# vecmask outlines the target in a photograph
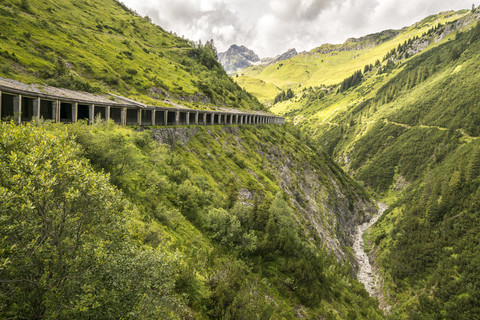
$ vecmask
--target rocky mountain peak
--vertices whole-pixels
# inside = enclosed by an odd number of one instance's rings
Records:
[[[228,74],[229,73],[233,73],[239,70],[241,70],[261,60],[260,59],[257,54],[253,51],[242,45],[240,46],[233,44],[226,52],[218,53],[218,59]]]

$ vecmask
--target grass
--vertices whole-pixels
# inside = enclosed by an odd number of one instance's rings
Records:
[[[376,259],[385,277],[384,289],[392,306],[391,317],[397,319],[420,318],[469,318],[469,314],[478,304],[478,294],[475,288],[476,271],[468,261],[479,254],[473,243],[477,243],[479,182],[480,154],[478,143],[480,114],[478,110],[479,99],[476,93],[480,82],[478,54],[480,50],[480,27],[470,15],[466,15],[461,30],[417,55],[398,61],[385,70],[378,69],[366,75],[360,85],[340,93],[328,86],[301,91],[295,99],[275,105],[272,109],[284,115],[318,140],[325,150],[358,181],[379,198],[386,200],[391,207],[366,235],[367,248],[377,253]],[[396,181],[406,181],[403,185],[396,186]],[[473,285],[465,285],[467,278]]]
[[[218,104],[243,109],[261,109],[260,104],[231,80],[216,61],[214,52],[208,45],[202,46],[176,36],[151,23],[149,17],[142,17],[114,0],[51,1],[33,0],[26,0],[28,10],[17,1],[7,0],[0,3],[0,12],[2,23],[0,50],[1,76],[29,83],[40,83],[92,92],[113,92],[152,105],[159,105],[163,99],[171,99],[193,108],[216,108]],[[207,100],[203,103],[197,100]]]
[[[344,45],[332,45],[328,47],[331,52],[323,53],[319,48],[298,55],[290,59],[267,66],[252,66],[242,71],[236,80],[239,84],[245,82],[244,78],[248,78],[249,85],[244,87],[264,101],[272,101],[275,96],[272,91],[262,91],[262,86],[258,87],[258,82],[252,82],[251,77],[262,81],[261,83],[271,84],[283,90],[290,88],[296,88],[298,93],[305,87],[325,85],[335,85],[358,70],[363,70],[365,65],[374,64],[376,60],[382,60],[386,53],[402,44],[410,39],[421,35],[440,23],[442,24],[459,19],[467,14],[467,10],[459,12],[448,12],[433,16],[415,25],[405,28],[395,37],[372,47],[356,50],[351,47],[345,51],[341,50]],[[439,44],[432,44],[432,48]]]

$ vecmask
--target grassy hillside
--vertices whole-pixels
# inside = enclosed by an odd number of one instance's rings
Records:
[[[479,14],[478,10],[453,23],[440,27],[419,39],[423,41],[437,37],[447,30],[463,30],[453,34],[450,40],[442,42],[412,57],[404,57],[410,46],[399,48],[382,64],[364,72],[356,83],[352,78],[341,86],[308,88],[294,101],[287,101],[275,106],[320,142],[328,152],[362,184],[389,203],[390,208],[374,227],[367,237],[371,251],[384,277],[383,290],[387,300],[392,306],[391,319],[472,319],[472,315],[477,315],[480,298],[478,289],[478,246],[479,146],[480,101],[476,92],[480,85],[478,56],[480,52],[480,26],[477,22]]]
[[[240,89],[226,74],[216,60],[216,53],[212,43],[201,45],[178,37],[151,23],[149,17],[142,17],[127,8],[120,2],[113,0],[50,1],[34,0],[5,0],[0,3],[0,16],[2,27],[0,31],[0,76],[30,83],[41,83],[78,90],[93,92],[114,92],[153,105],[162,105],[165,99],[175,100],[194,108],[213,108],[224,106],[245,109],[261,109],[262,107],[256,99]]]
[[[267,66],[252,66],[242,71],[236,81],[243,87],[258,97],[261,101],[271,103],[278,93],[271,90],[263,90],[259,83],[251,80],[253,78],[261,81],[266,84],[275,86],[282,90],[291,88],[298,92],[306,88],[311,87],[336,85],[359,69],[363,70],[365,65],[374,64],[377,60],[381,61],[387,53],[410,39],[421,36],[433,27],[439,24],[445,24],[463,17],[468,11],[448,12],[429,17],[418,23],[397,31],[391,30],[371,35],[358,39],[350,39],[340,45],[323,45],[308,52],[302,53],[290,59]]]
[[[348,250],[342,245],[338,248],[346,254],[344,260],[337,260],[331,243],[327,244],[322,237],[331,233],[340,235],[364,218],[365,209],[371,206],[362,191],[320,151],[308,144],[300,133],[287,127],[198,127],[141,131],[118,127],[110,123],[34,126],[19,126],[3,123],[0,127],[1,144],[0,194],[1,210],[0,275],[3,280],[0,286],[1,317],[30,317],[41,314],[46,318],[125,318],[266,319],[319,319],[383,319],[382,315],[361,284],[352,278]],[[315,206],[316,215],[309,215],[309,206]]]

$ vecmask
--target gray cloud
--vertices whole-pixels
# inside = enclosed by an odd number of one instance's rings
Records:
[[[125,4],[141,14],[150,16],[154,22],[166,29],[192,40],[214,40],[219,51],[224,51],[232,44],[245,45],[263,57],[276,55],[294,47],[298,50],[309,50],[324,43],[340,43],[350,37],[357,37],[387,29],[404,27],[422,19],[428,15],[447,10],[467,9],[471,7],[471,0],[424,0],[420,1],[416,0],[122,0]]]

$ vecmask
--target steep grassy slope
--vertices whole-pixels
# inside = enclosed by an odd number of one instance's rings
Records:
[[[268,85],[273,85],[282,90],[290,88],[299,91],[311,86],[328,86],[338,84],[345,78],[351,75],[357,70],[363,70],[366,65],[374,64],[377,60],[381,61],[388,52],[414,37],[419,37],[436,25],[448,23],[464,16],[468,12],[463,11],[459,12],[447,12],[429,17],[418,23],[400,30],[390,30],[357,39],[350,39],[341,45],[323,45],[308,52],[302,53],[290,59],[267,66],[253,66],[242,71],[236,81],[243,87],[254,94],[262,101],[272,103],[276,93],[271,90],[262,92],[262,88],[258,87],[259,83],[251,80],[252,78],[260,80]]]
[[[199,45],[173,35],[152,24],[148,17],[141,17],[115,0],[48,1],[36,0],[5,0],[0,3],[0,19],[2,27],[0,31],[0,76],[30,83],[45,83],[50,85],[94,92],[113,92],[151,104],[160,105],[167,98],[180,101],[194,108],[214,108],[218,106],[225,106],[246,109],[258,109],[262,108],[257,101],[238,87],[226,74],[216,60],[216,52],[211,43]]]
[[[27,316],[41,309],[47,317],[83,318],[122,317],[132,318],[259,319],[292,319],[300,317],[307,319],[382,319],[381,313],[361,285],[352,278],[348,250],[330,239],[329,234],[347,235],[373,208],[357,185],[342,173],[321,151],[302,142],[306,139],[288,127],[174,128],[149,131],[137,131],[104,123],[91,126],[81,124],[38,127],[2,124],[1,221],[2,235],[12,235],[0,241],[2,264],[0,271],[3,279],[10,279],[0,286],[2,317]],[[68,227],[62,233],[66,238],[60,249],[66,250],[77,236],[82,255],[78,257],[71,251],[64,259],[45,245],[55,244],[54,230],[43,238],[38,238],[25,248],[19,245],[22,238],[14,234],[34,234],[35,223],[11,224],[16,218],[10,214],[9,208],[56,217],[55,208],[63,208],[63,198],[66,202]],[[88,224],[82,229],[83,213],[68,199],[79,199],[90,176],[104,184],[109,180],[121,193],[110,186],[104,196],[108,209],[89,206]],[[65,282],[59,281],[53,287],[47,280],[50,269],[44,261],[65,262],[70,268]],[[119,222],[123,229],[109,237],[94,224],[96,214],[106,219],[105,228],[124,216],[128,217],[129,224]],[[53,191],[47,206],[39,207],[38,197],[44,193],[41,181],[46,178]],[[128,257],[118,256],[110,243],[126,249],[133,243],[140,253]],[[81,261],[91,249],[95,249],[95,272]],[[74,145],[75,157],[57,151],[63,145]],[[72,175],[62,167],[84,168],[89,174]],[[24,267],[25,258],[36,251],[41,254]],[[75,188],[61,187],[60,181],[76,183]],[[30,285],[36,288],[36,295],[26,295]],[[84,148],[83,154],[91,164],[82,159],[77,143]],[[100,196],[91,189],[88,194],[95,199]],[[29,193],[26,188],[39,188],[37,193]],[[55,280],[61,279],[62,273],[53,273]],[[143,287],[151,279],[155,279],[151,287]],[[19,275],[30,282],[17,282]],[[344,261],[335,257],[341,250]],[[137,280],[140,286],[129,291]],[[74,308],[69,308],[76,301],[82,301]],[[36,139],[21,139],[29,134]],[[85,231],[76,235],[77,227]],[[169,314],[163,312],[170,303]],[[16,174],[5,174],[7,168]],[[27,181],[35,177],[33,186]],[[92,166],[101,173],[92,173]],[[42,173],[37,175],[29,166]],[[146,259],[151,251],[152,259]]]
[[[478,315],[479,294],[478,231],[480,226],[478,218],[479,176],[479,127],[480,119],[478,89],[480,82],[478,57],[480,53],[480,24],[471,26],[479,17],[479,10],[456,22],[436,30],[425,37],[434,37],[445,32],[444,28],[457,29],[468,27],[447,41],[406,60],[404,54],[409,48],[400,48],[384,64],[364,73],[359,83],[345,90],[321,87],[307,90],[290,105],[286,102],[279,106],[293,120],[318,139],[325,149],[361,183],[390,204],[390,208],[374,227],[367,239],[385,280],[383,290],[392,307],[391,319],[472,319]]]

